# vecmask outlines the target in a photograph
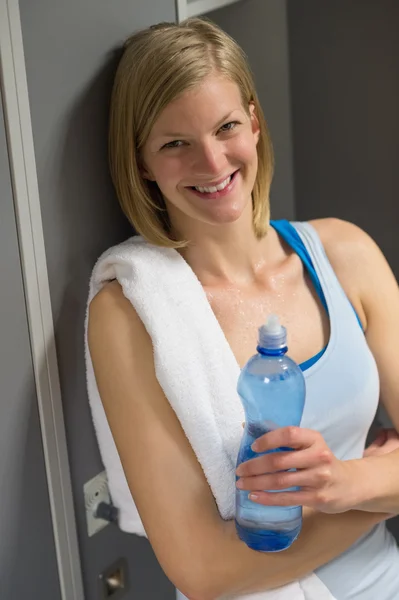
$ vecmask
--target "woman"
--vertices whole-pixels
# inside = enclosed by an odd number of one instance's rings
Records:
[[[176,250],[198,279],[238,363],[242,367],[256,349],[257,329],[271,312],[277,313],[288,329],[289,355],[303,367],[307,384],[307,401],[301,428],[283,428],[259,438],[257,451],[284,446],[294,447],[296,452],[265,455],[240,466],[237,486],[250,492],[255,503],[304,506],[304,524],[300,537],[288,551],[274,555],[253,552],[237,538],[233,520],[222,520],[204,472],[155,374],[152,339],[117,279],[106,283],[90,302],[88,324],[88,363],[94,367],[96,384],[131,493],[156,556],[171,581],[190,599],[230,598],[270,590],[315,572],[337,600],[393,600],[399,598],[399,552],[383,521],[399,511],[399,442],[394,430],[379,437],[364,453],[366,435],[376,411],[379,394],[397,430],[399,426],[399,374],[393,353],[399,334],[399,294],[396,282],[380,250],[364,232],[350,223],[324,218],[304,225],[269,221],[269,191],[272,175],[272,152],[267,129],[244,55],[235,42],[209,21],[192,19],[180,24],[162,24],[138,33],[128,40],[116,75],[111,108],[110,143],[111,170],[119,201],[130,222],[149,245]],[[300,485],[300,492],[259,492],[266,489],[282,490],[293,485]],[[119,495],[112,483],[112,467],[107,467],[113,498]]]

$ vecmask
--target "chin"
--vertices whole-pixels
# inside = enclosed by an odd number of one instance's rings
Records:
[[[170,215],[173,221],[173,215],[177,216],[177,221],[182,228],[183,222],[188,218],[190,222],[195,221],[213,226],[218,226],[232,224],[237,222],[242,218],[244,219],[248,210],[250,210],[252,219],[252,200],[246,201],[231,199],[230,202],[216,202],[209,201],[209,203],[200,205],[190,205],[187,201],[179,203],[175,203],[167,202],[167,207]]]
[[[226,207],[225,209],[221,209],[215,212],[211,215],[209,214],[205,216],[204,220],[210,224],[216,225],[231,224],[236,222],[240,220],[243,215],[245,211],[245,207]]]

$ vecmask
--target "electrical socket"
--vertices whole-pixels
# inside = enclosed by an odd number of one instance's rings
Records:
[[[105,470],[84,484],[84,497],[86,513],[87,528],[89,537],[90,537],[108,525],[109,522],[95,516],[97,507],[101,501],[109,505],[111,502],[107,478]]]

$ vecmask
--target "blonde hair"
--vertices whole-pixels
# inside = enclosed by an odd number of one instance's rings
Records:
[[[206,19],[191,18],[179,23],[162,23],[138,32],[126,41],[122,57],[117,69],[111,99],[109,137],[109,154],[111,175],[122,210],[137,232],[154,245],[172,248],[181,248],[187,245],[187,241],[174,239],[170,230],[170,222],[163,197],[156,183],[144,179],[141,174],[141,151],[157,118],[167,105],[187,90],[193,88],[212,72],[216,72],[236,83],[240,91],[243,106],[249,113],[249,103],[253,102],[260,127],[260,137],[257,145],[258,169],[252,195],[254,232],[259,239],[267,233],[269,222],[269,193],[273,172],[273,152],[267,125],[256,93],[253,78],[244,53],[235,41],[216,25]]]

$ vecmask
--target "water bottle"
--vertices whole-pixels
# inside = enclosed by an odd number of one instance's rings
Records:
[[[257,354],[251,357],[241,372],[237,387],[245,412],[245,427],[237,460],[238,465],[261,454],[252,451],[251,446],[256,439],[266,433],[281,427],[290,426],[299,426],[303,411],[305,399],[305,382],[303,374],[299,366],[287,356],[286,328],[281,325],[276,315],[270,315],[267,323],[259,328]],[[236,489],[236,527],[239,538],[254,550],[266,552],[275,552],[287,549],[298,536],[302,525],[302,506],[283,507],[259,505],[248,498],[249,491]],[[293,450],[282,447],[263,453]],[[290,491],[298,488],[289,488]]]

